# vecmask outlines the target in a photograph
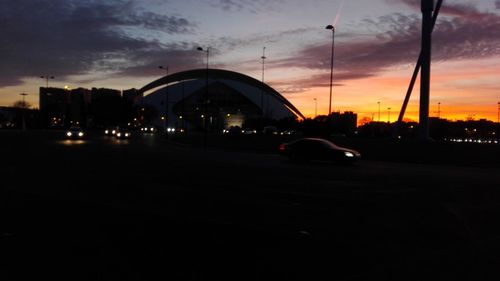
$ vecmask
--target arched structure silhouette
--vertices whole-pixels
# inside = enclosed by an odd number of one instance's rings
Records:
[[[208,74],[209,80],[231,80],[250,85],[254,87],[262,89],[264,94],[272,96],[279,101],[293,113],[300,118],[305,119],[304,115],[291,103],[277,91],[268,85],[258,80],[246,75],[236,72],[218,69],[208,69]],[[139,89],[139,92],[143,94],[156,88],[178,82],[189,80],[193,80],[206,79],[207,73],[207,69],[195,69],[171,74],[163,77],[152,82]]]

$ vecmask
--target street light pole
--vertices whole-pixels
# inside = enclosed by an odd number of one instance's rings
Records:
[[[496,131],[497,137],[497,141],[500,140],[500,102],[498,102],[497,105],[497,133]]]
[[[198,47],[197,50],[199,51],[206,52],[207,55],[206,60],[206,82],[204,100],[204,108],[203,121],[202,119],[204,126],[204,146],[206,149],[207,143],[207,137],[208,125],[207,123],[208,119],[207,110],[208,104],[207,106],[208,94],[208,84],[209,64],[209,57],[210,47],[208,47],[205,51],[202,47]]]
[[[49,82],[48,84],[49,79],[55,79],[55,77],[53,76],[41,76],[39,77],[46,80],[46,88],[48,88]]]
[[[388,123],[390,123],[390,113],[391,107],[389,107],[387,108],[388,112]]]
[[[331,64],[330,83],[330,88],[329,105],[329,109],[328,116],[332,115],[331,114],[332,100],[332,95],[333,77],[333,72],[334,54],[334,42],[335,32],[335,28],[333,25],[329,25],[325,27],[327,28],[326,29],[332,30],[332,36],[331,55]]]
[[[263,47],[263,55],[261,56],[262,62],[262,78],[261,97],[261,126],[263,129],[264,117],[264,80],[265,62],[266,57],[265,55],[265,51],[266,47]]]
[[[23,92],[23,93],[19,94],[22,96],[22,109],[21,107],[22,113],[22,129],[25,130],[26,130],[25,113],[25,109],[27,108],[25,100],[25,96],[29,95],[27,94]]]
[[[315,104],[315,119],[317,116],[317,98],[314,98]]]
[[[381,113],[380,105],[380,101],[377,102],[378,106],[378,122],[380,122],[380,111]]]
[[[169,102],[168,83],[165,88],[165,113],[164,128],[164,132],[168,138],[168,133],[169,115]],[[158,68],[166,71],[166,78],[169,74],[169,68],[168,66],[164,67],[165,66],[159,66]]]

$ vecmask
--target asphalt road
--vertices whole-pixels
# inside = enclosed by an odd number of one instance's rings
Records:
[[[321,163],[293,164],[273,153],[251,153],[210,147],[205,149],[174,142],[155,135],[137,135],[129,140],[117,140],[92,132],[83,140],[65,140],[62,132],[0,132],[2,202],[1,235],[1,280],[30,280],[43,277],[70,280],[309,280],[416,280],[436,278],[451,280],[498,280],[499,225],[500,169],[363,160],[349,166]]]

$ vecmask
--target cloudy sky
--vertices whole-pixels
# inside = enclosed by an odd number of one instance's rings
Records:
[[[10,105],[21,98],[20,93],[28,93],[27,100],[36,107],[38,103],[38,88],[47,82],[39,76],[55,76],[48,86],[63,87],[103,87],[119,89],[138,88],[165,74],[158,66],[169,66],[171,72],[204,67],[206,56],[195,47],[210,47],[210,67],[237,71],[261,80],[262,52],[266,46],[265,81],[284,95],[307,116],[315,116],[316,97],[318,115],[328,112],[331,43],[333,34],[324,27],[329,24],[336,24],[333,99],[333,111],[357,111],[360,119],[366,117],[378,120],[378,101],[381,105],[381,121],[395,120],[399,111],[419,52],[421,19],[420,0],[181,0],[17,0],[13,1],[0,1],[0,105]],[[441,102],[441,116],[451,119],[486,118],[496,121],[497,103],[500,99],[500,0],[445,0],[433,37],[433,57],[430,114],[437,116],[437,104]],[[407,118],[418,120],[418,98],[419,88],[417,84],[407,112]]]

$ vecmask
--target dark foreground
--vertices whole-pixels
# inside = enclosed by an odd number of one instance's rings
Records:
[[[119,141],[95,135],[84,141],[64,141],[57,134],[44,132],[22,133],[0,133],[1,151],[0,280],[62,279],[67,280],[432,280],[498,280],[500,259],[500,205],[500,172],[498,168],[459,166],[364,160],[351,167],[322,163],[292,164],[274,154],[245,153],[218,148],[201,149],[151,136],[138,136],[132,140]]]

